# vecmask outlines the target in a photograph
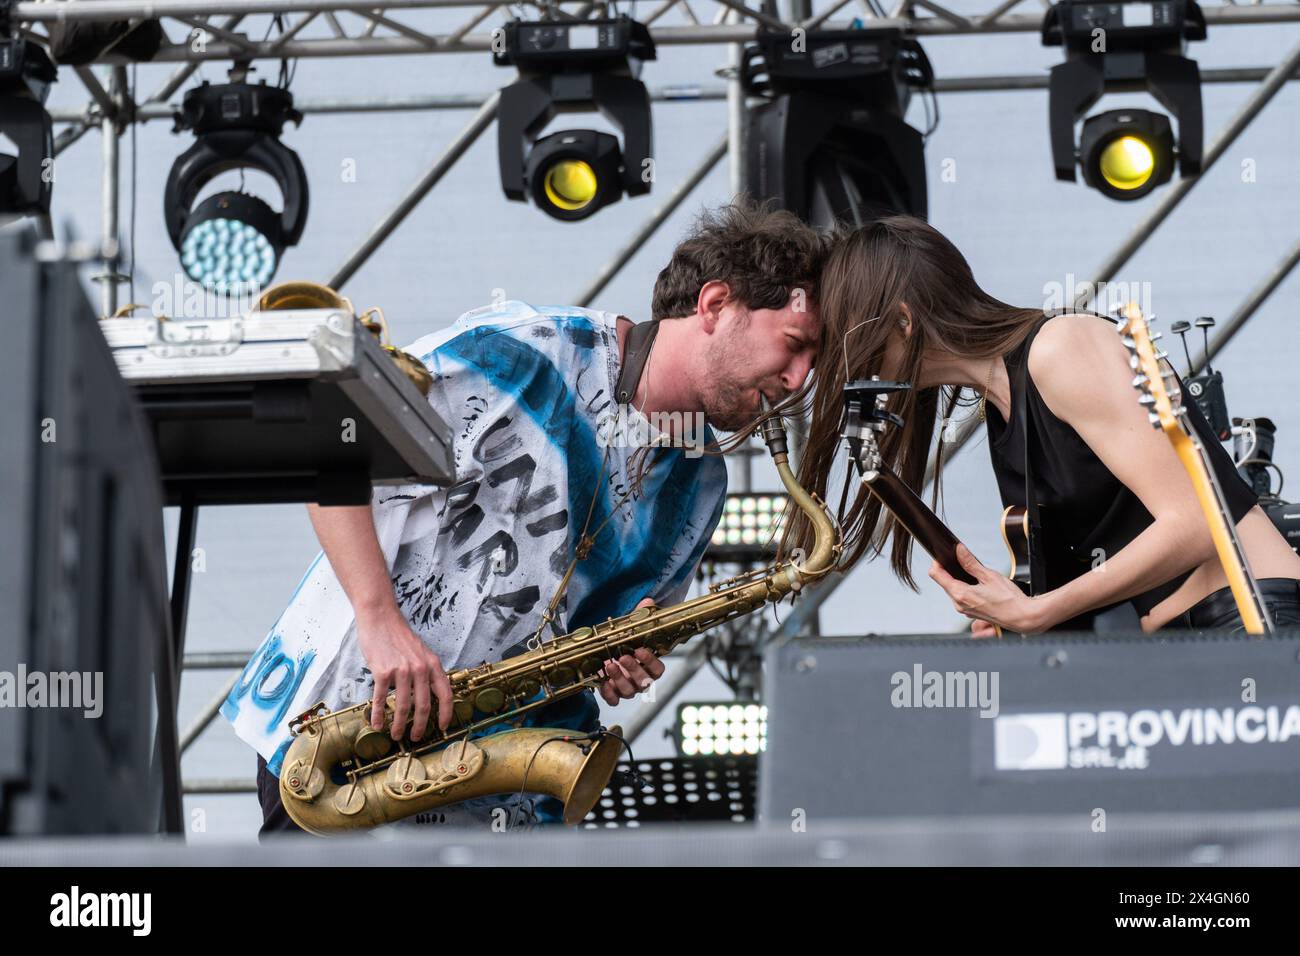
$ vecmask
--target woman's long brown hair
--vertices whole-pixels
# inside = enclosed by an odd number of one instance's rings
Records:
[[[827,493],[840,447],[844,384],[880,373],[889,336],[902,336],[903,303],[910,311],[913,332],[905,341],[897,381],[916,382],[926,350],[945,350],[960,356],[991,359],[1007,354],[1028,335],[1042,310],[1012,307],[981,290],[963,256],[947,238],[920,218],[893,215],[838,234],[820,281],[818,297],[822,328],[816,368],[805,387],[784,406],[802,403],[810,420],[806,450],[798,468],[801,485],[830,503]],[[904,419],[904,427],[887,429],[880,443],[883,460],[913,489],[921,493],[940,403],[947,421],[961,400],[962,389],[936,386],[893,393],[887,408]],[[845,460],[837,516],[844,534],[843,571],[859,561],[869,546],[879,556],[892,535],[891,568],[901,581],[916,591],[910,568],[912,538],[861,484]],[[810,521],[798,510],[788,513],[781,551],[787,555],[793,547],[810,548],[813,535]],[[933,507],[939,511],[942,440],[936,455]],[[849,487],[856,489],[849,504]]]

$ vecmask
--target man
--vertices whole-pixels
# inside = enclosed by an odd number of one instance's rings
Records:
[[[410,347],[434,376],[428,401],[453,430],[454,483],[444,488],[421,485],[376,489],[371,506],[308,508],[323,549],[221,708],[240,736],[257,750],[264,832],[295,828],[280,803],[277,776],[289,739],[287,721],[321,699],[333,710],[370,700],[373,727],[381,729],[384,699],[394,691],[394,736],[412,719],[411,740],[419,740],[431,716],[445,729],[453,711],[447,672],[514,655],[533,637],[574,556],[581,555],[544,638],[626,613],[639,605],[677,603],[685,594],[722,509],[727,473],[722,457],[686,447],[689,420],[733,431],[757,417],[763,396],[775,402],[802,385],[812,365],[818,330],[813,294],[824,253],[823,238],[792,216],[744,204],[704,215],[656,280],[652,305],[657,334],[629,352],[630,320],[612,313],[510,302],[480,308]],[[606,663],[601,696],[611,706],[646,689],[665,669],[647,650]],[[599,724],[595,696],[585,692],[533,712],[525,724],[593,731]],[[514,796],[467,801],[417,818],[422,823],[483,821]],[[558,820],[558,800],[529,801],[527,823]],[[630,432],[652,435],[658,447],[641,451],[618,439]],[[641,374],[621,383],[628,401],[616,402],[625,359]],[[610,429],[610,415],[640,427]],[[673,423],[663,435],[653,423]]]

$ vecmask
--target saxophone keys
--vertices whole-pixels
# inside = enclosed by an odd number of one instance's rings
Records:
[[[561,687],[566,686],[575,682],[578,676],[576,670],[572,666],[566,665],[558,665],[551,670],[548,675],[550,681],[552,685]]]
[[[390,765],[387,772],[387,779],[390,784],[397,784],[407,781],[421,781],[427,778],[427,770],[421,759],[409,753],[401,756]]]
[[[512,691],[515,695],[527,701],[540,692],[541,688],[540,682],[532,677],[523,677],[514,683]]]
[[[335,809],[340,813],[347,816],[352,816],[364,809],[366,802],[366,797],[363,789],[354,782],[350,782],[342,787],[335,793],[334,803]]]
[[[464,742],[450,744],[441,753],[441,766],[442,774],[439,782],[444,784],[458,782],[477,774],[482,767],[485,759],[483,750],[472,742]]]
[[[470,723],[473,717],[474,709],[474,704],[469,700],[462,698],[456,698],[453,703],[453,711],[456,723],[461,724],[466,724]]]
[[[289,791],[298,799],[310,802],[320,795],[324,787],[325,780],[324,775],[320,769],[308,765],[301,761],[295,761],[291,766],[282,771],[282,778]]]
[[[309,725],[319,718],[328,715],[330,712],[324,701],[320,701],[304,712],[289,721],[289,730],[291,735],[296,736],[303,730],[305,726]]]
[[[487,687],[477,693],[474,699],[474,707],[480,712],[486,714],[493,714],[501,710],[505,703],[505,695],[498,687]]]
[[[358,757],[366,761],[371,761],[379,759],[386,755],[392,748],[393,742],[390,735],[381,731],[376,731],[371,727],[367,726],[358,732],[354,741],[353,748]]]
[[[578,674],[584,679],[595,676],[603,671],[605,665],[604,660],[600,657],[584,658],[578,665]]]
[[[428,788],[426,782],[428,775],[427,769],[420,759],[410,754],[404,754],[388,766],[385,782],[386,788],[391,795],[400,799],[408,799],[418,795]]]

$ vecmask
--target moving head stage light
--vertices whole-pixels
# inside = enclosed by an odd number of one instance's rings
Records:
[[[54,156],[51,118],[44,107],[50,86],[57,78],[57,69],[41,45],[22,39],[0,38],[0,214],[48,214],[54,178],[49,168]],[[12,154],[6,152],[8,142],[17,150]]]
[[[1106,3],[1062,0],[1048,9],[1042,28],[1042,44],[1065,46],[1067,61],[1052,68],[1049,83],[1049,120],[1052,151],[1057,180],[1074,182],[1076,159],[1087,184],[1110,198],[1121,200],[1138,199],[1171,179],[1176,149],[1183,177],[1201,172],[1203,126],[1199,71],[1196,62],[1184,56],[1188,40],[1205,40],[1205,18],[1194,0],[1123,0]],[[1105,92],[1148,91],[1179,120],[1177,146],[1168,116],[1141,109],[1120,109],[1095,115],[1085,119],[1076,157],[1074,124]]]
[[[197,141],[174,162],[165,187],[164,210],[168,232],[188,276],[209,290],[233,295],[266,286],[278,267],[283,250],[298,243],[305,226],[308,208],[307,177],[299,156],[278,140],[286,120],[299,125],[303,116],[293,108],[293,98],[288,89],[261,84],[233,83],[214,86],[206,82],[186,93],[172,132],[193,129]],[[242,192],[226,191],[212,195],[191,210],[195,197],[206,184],[224,171],[253,168],[272,176],[280,189],[284,210],[277,214],[263,199]]]
[[[523,202],[529,195],[540,209],[556,219],[571,221],[585,218],[624,195],[642,195],[650,192],[651,119],[648,91],[638,78],[642,61],[655,59],[655,48],[646,26],[622,15],[615,19],[562,22],[511,22],[502,30],[502,48],[493,53],[496,65],[518,67],[521,78],[502,90],[498,118],[498,144],[501,185],[508,199]],[[623,144],[613,135],[588,129],[568,130],[536,137],[559,112],[599,112],[622,132]]]
[[[928,214],[922,133],[903,122],[912,90],[933,87],[933,71],[920,44],[894,28],[807,32],[802,44],[792,44],[789,34],[763,31],[745,50],[740,77],[747,93],[769,99],[749,112],[747,123],[747,191],[756,198],[771,199],[815,226],[829,226],[835,219],[857,225],[891,213]]]

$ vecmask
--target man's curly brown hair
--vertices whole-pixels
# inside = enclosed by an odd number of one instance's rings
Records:
[[[748,309],[779,309],[787,305],[795,289],[803,289],[808,307],[814,305],[819,276],[830,245],[826,237],[789,212],[744,198],[700,215],[689,235],[676,247],[669,262],[657,276],[652,299],[652,318],[657,320],[694,315],[701,287],[709,281],[723,281],[730,287],[730,298]]]

